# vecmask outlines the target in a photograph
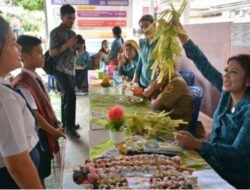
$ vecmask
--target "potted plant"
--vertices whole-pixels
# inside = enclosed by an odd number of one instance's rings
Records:
[[[105,95],[109,94],[109,88],[111,85],[109,81],[110,81],[109,78],[109,76],[104,76],[102,81],[100,85],[101,85],[102,93]]]
[[[116,144],[116,145],[121,143],[124,142],[125,138],[125,122],[124,111],[122,107],[117,105],[116,106],[109,108],[107,115],[108,121],[107,125],[105,126],[109,129],[109,133],[110,137],[114,144]]]

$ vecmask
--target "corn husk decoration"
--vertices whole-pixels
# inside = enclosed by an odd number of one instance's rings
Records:
[[[181,5],[178,11],[177,12],[172,4],[170,5],[172,10],[165,10],[160,17],[160,18],[157,22],[156,32],[155,35],[154,40],[158,40],[156,46],[152,52],[150,56],[150,59],[155,61],[151,67],[152,71],[152,79],[154,79],[157,72],[158,75],[157,78],[158,83],[160,83],[168,71],[169,81],[171,80],[174,72],[175,57],[180,55],[181,53],[181,48],[176,38],[177,34],[184,34],[185,32],[179,27],[174,25],[171,21],[174,20],[179,20],[180,17],[185,8],[186,4],[186,1],[184,0]]]
[[[155,138],[159,136],[166,137],[173,137],[174,133],[181,123],[182,124],[187,124],[187,122],[186,122],[181,119],[171,119],[169,115],[172,112],[167,112],[163,111],[159,113],[151,112],[135,112],[134,114],[127,116],[126,120],[127,128],[127,134],[134,135],[139,134],[144,135],[149,138]]]

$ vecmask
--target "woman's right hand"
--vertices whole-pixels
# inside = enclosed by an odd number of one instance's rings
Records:
[[[145,89],[144,88],[143,96],[149,98],[150,97],[158,91],[161,85],[161,84],[154,80],[155,81],[152,81],[149,87]]]
[[[190,132],[186,131],[178,131],[175,135],[175,139],[178,144],[183,147],[189,149],[194,149],[198,150],[202,148],[201,147],[202,141],[194,137]]]

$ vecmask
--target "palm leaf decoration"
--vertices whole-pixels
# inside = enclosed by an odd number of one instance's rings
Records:
[[[169,81],[172,79],[173,73],[174,71],[175,57],[180,55],[181,53],[181,48],[176,38],[177,35],[186,33],[180,28],[181,27],[176,26],[171,22],[174,20],[179,20],[179,19],[185,8],[186,4],[186,0],[183,0],[183,1],[178,11],[175,10],[174,6],[170,3],[171,10],[168,9],[164,11],[157,22],[157,25],[154,40],[158,40],[156,46],[152,52],[149,59],[154,61],[153,65],[151,66],[152,72],[152,79],[154,79],[157,72],[158,70],[159,72],[158,76],[157,74],[157,80],[159,84],[161,82],[168,71]]]

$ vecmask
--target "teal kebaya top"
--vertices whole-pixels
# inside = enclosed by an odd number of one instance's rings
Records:
[[[214,170],[218,173],[231,184],[237,188],[250,188],[250,97],[248,94],[238,102],[232,111],[230,110],[230,106],[232,99],[230,93],[222,91],[222,74],[212,66],[208,60],[198,47],[190,39],[184,46],[186,54],[194,63],[200,71],[221,93],[220,100],[214,114],[213,119],[212,131],[208,140],[202,143],[202,146],[199,152],[202,157],[212,166]]]
[[[109,61],[114,58],[117,58],[118,54],[122,47],[123,41],[122,43],[122,38],[117,38],[112,42],[111,47],[111,49],[109,55],[108,54],[108,59]]]
[[[140,53],[138,62],[136,70],[137,77],[138,75],[140,85],[144,87],[145,88],[149,86],[150,85],[152,72],[151,67],[154,61],[153,60],[149,60],[149,58],[157,43],[157,40],[156,40],[151,43],[149,43],[148,39],[145,38],[140,40]]]
[[[76,59],[76,69],[80,69],[89,68],[91,67],[91,61],[89,53],[87,51],[83,52],[84,53],[78,55]]]
[[[131,81],[133,79],[135,70],[137,65],[139,55],[138,57],[138,55],[133,59],[132,59],[130,63],[126,63],[123,65],[118,67],[118,73],[121,75],[127,76]]]

